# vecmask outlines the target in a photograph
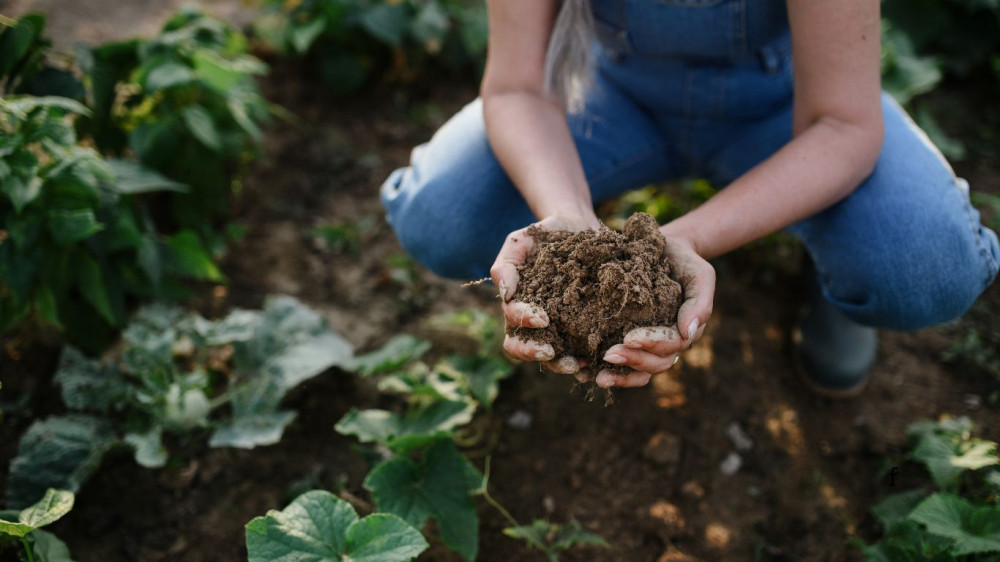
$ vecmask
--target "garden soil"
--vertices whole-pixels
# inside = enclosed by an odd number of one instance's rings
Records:
[[[518,268],[519,280],[513,299],[537,305],[548,313],[549,327],[534,329],[509,326],[507,334],[552,345],[557,358],[568,355],[584,359],[597,369],[623,370],[600,359],[610,347],[623,341],[625,335],[634,328],[646,326],[674,326],[682,299],[682,287],[671,275],[672,269],[656,220],[648,214],[638,212],[627,219],[622,234],[606,228],[576,232],[548,231],[532,226],[526,233],[534,239],[534,249],[524,265]]]
[[[995,381],[941,361],[942,355],[971,325],[990,330],[1000,311],[1000,288],[992,287],[974,313],[956,324],[907,334],[884,333],[870,388],[857,399],[839,402],[812,396],[794,378],[785,337],[801,306],[795,255],[776,256],[774,246],[758,246],[714,262],[719,278],[714,315],[703,337],[668,375],[656,376],[648,387],[619,391],[612,407],[574,397],[564,376],[541,373],[536,364],[524,364],[503,384],[495,407],[475,420],[493,446],[468,452],[479,467],[491,455],[491,494],[521,521],[574,519],[605,538],[612,547],[572,550],[561,559],[579,562],[660,562],[690,560],[843,561],[863,559],[850,538],[872,539],[878,529],[867,509],[880,498],[927,479],[919,467],[906,461],[906,426],[912,422],[946,414],[971,416],[985,438],[1000,440],[1000,418]],[[374,348],[400,332],[434,338],[438,353],[452,352],[465,343],[426,327],[429,315],[476,306],[500,316],[495,291],[488,287],[463,289],[408,262],[383,217],[377,194],[379,183],[448,117],[476,94],[475,83],[410,90],[409,96],[385,87],[355,100],[335,101],[297,69],[276,64],[264,85],[269,98],[298,115],[299,125],[276,123],[266,136],[266,156],[250,173],[235,218],[249,229],[222,263],[230,285],[204,288],[198,308],[216,317],[232,306],[259,306],[266,294],[290,293],[316,308],[362,352]],[[366,513],[369,497],[361,483],[367,467],[350,440],[335,433],[333,424],[352,407],[388,407],[371,383],[335,369],[300,386],[285,401],[299,415],[279,445],[247,451],[207,449],[207,434],[171,446],[182,454],[163,470],[142,469],[125,452],[111,456],[78,496],[75,510],[52,526],[80,562],[245,562],[244,524],[269,509],[282,509],[298,492],[315,487],[341,491]],[[0,402],[5,405],[0,430],[0,490],[18,440],[32,420],[61,412],[52,378],[56,351],[8,338],[0,342]],[[501,533],[507,522],[484,501],[479,501],[482,562],[546,559]],[[361,223],[361,251],[332,255],[310,235],[316,225]],[[997,163],[977,162],[960,169],[972,184],[997,191]],[[421,560],[453,561],[459,558],[435,543]]]

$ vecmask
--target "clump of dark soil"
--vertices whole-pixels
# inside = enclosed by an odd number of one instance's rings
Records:
[[[587,360],[596,372],[607,368],[621,373],[628,369],[603,362],[603,355],[611,346],[622,343],[625,334],[638,326],[676,326],[677,313],[682,301],[682,287],[671,275],[672,270],[664,239],[655,220],[648,214],[636,213],[627,220],[621,234],[606,228],[579,232],[547,231],[536,227],[528,230],[535,242],[534,252],[519,270],[520,279],[513,299],[541,306],[549,316],[550,326],[540,329],[508,327],[508,334],[551,344],[557,357],[569,355]]]

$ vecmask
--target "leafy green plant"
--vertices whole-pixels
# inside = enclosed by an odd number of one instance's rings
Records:
[[[56,66],[50,60],[51,41],[43,36],[47,18],[42,13],[30,13],[16,20],[0,16],[0,95],[27,94],[41,96],[60,96],[82,101],[84,97],[84,92],[81,82],[69,69]]]
[[[339,433],[356,437],[361,443],[373,445],[375,463],[363,482],[363,487],[370,492],[379,510],[397,515],[421,530],[429,518],[435,520],[443,543],[467,560],[474,560],[478,552],[478,521],[474,497],[480,494],[511,522],[511,534],[526,541],[555,560],[559,551],[577,544],[602,544],[601,538],[581,530],[576,523],[560,526],[542,522],[523,527],[488,493],[489,456],[486,461],[486,476],[481,474],[459,448],[477,445],[487,432],[475,427],[474,418],[477,412],[487,414],[498,394],[499,381],[510,375],[513,367],[498,356],[500,332],[495,319],[479,311],[461,311],[433,319],[428,323],[437,330],[450,323],[479,341],[477,354],[446,356],[431,364],[420,360],[431,348],[427,342],[407,335],[394,337],[382,348],[353,359],[351,368],[362,376],[376,378],[379,390],[402,397],[402,407],[397,410],[351,409],[334,427]]]
[[[403,82],[412,82],[431,60],[443,61],[450,68],[481,67],[487,39],[487,21],[484,1],[475,0],[260,0],[265,14],[256,24],[257,35],[273,47],[284,51],[310,55],[316,58],[320,76],[336,92],[351,93],[389,69],[389,78]]]
[[[261,138],[260,127],[269,112],[253,77],[267,72],[264,63],[248,54],[247,40],[238,30],[190,8],[169,19],[158,36],[106,44],[79,53],[94,112],[87,126],[100,151],[118,156],[128,147],[143,164],[192,188],[186,196],[169,198],[173,221],[179,226],[196,230],[207,240],[214,233],[212,221],[225,217],[230,195],[239,188],[239,170],[255,155]]]
[[[352,354],[349,344],[331,331],[320,316],[288,296],[268,298],[263,311],[237,310],[215,322],[159,304],[140,309],[123,333],[124,344],[118,358],[110,364],[89,359],[72,348],[65,349],[55,380],[61,387],[63,400],[72,413],[35,422],[21,439],[18,457],[12,461],[8,481],[8,499],[11,505],[24,505],[35,500],[44,488],[56,486],[76,492],[110,449],[124,444],[132,448],[137,464],[148,467],[163,467],[170,455],[162,439],[166,433],[182,437],[198,430],[210,431],[209,446],[249,448],[277,443],[296,413],[280,409],[282,399],[290,389],[334,366],[347,366]]]
[[[272,562],[292,560],[309,560],[319,562],[405,562],[413,559],[428,548],[428,544],[420,533],[400,517],[386,513],[375,513],[360,519],[350,504],[325,491],[310,491],[300,496],[282,511],[271,510],[266,516],[255,518],[246,525],[246,544],[250,562]]]
[[[70,562],[70,554],[67,546],[53,534],[39,529],[60,519],[72,510],[74,502],[74,494],[63,490],[49,489],[39,502],[21,511],[0,511],[0,552],[4,549],[6,543],[21,542],[24,559],[30,562]]]
[[[159,236],[138,196],[163,191],[183,191],[184,187],[134,163],[102,160],[94,150],[77,145],[71,115],[86,115],[89,110],[73,100],[55,97],[15,97],[0,100],[0,333],[30,319],[66,331],[71,341],[94,353],[110,341],[111,331],[124,322],[128,297],[148,298],[168,294],[182,278],[218,280],[222,277],[197,239],[188,230],[169,237]]]
[[[971,437],[972,423],[966,418],[914,423],[908,430],[913,442],[910,458],[926,466],[937,492],[929,493],[921,488],[891,495],[872,508],[872,513],[882,526],[884,533],[882,539],[871,545],[858,544],[870,561],[930,560],[937,561],[995,559],[995,553],[1000,552],[1000,471],[995,467],[1000,466],[996,443]]]
[[[503,534],[525,541],[528,545],[545,553],[551,562],[559,562],[559,552],[580,545],[590,545],[608,547],[609,545],[604,539],[597,535],[584,530],[576,520],[564,525],[550,523],[545,520],[535,520],[529,525],[517,526],[505,529]]]

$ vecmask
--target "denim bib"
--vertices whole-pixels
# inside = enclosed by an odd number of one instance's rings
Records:
[[[788,38],[788,24],[785,0],[591,0],[598,37],[605,51],[613,58],[630,56],[677,59],[723,64],[741,63],[759,59],[764,48]]]

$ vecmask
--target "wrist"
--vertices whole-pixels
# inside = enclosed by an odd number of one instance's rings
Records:
[[[679,219],[662,225],[659,229],[661,233],[664,237],[678,242],[688,246],[698,255],[702,255],[698,233],[685,227]]]
[[[573,223],[581,224],[589,228],[598,228],[601,224],[596,215],[593,208],[589,203],[571,204],[565,204],[548,207],[538,214],[539,221],[543,220],[556,218]]]

